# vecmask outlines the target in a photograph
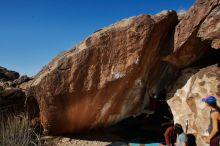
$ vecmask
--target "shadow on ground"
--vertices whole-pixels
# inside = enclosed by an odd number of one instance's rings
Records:
[[[161,124],[165,122],[169,122],[173,117],[169,110],[169,107],[165,101],[159,101],[157,104],[158,108],[157,106],[155,113],[149,116],[145,115],[147,114],[142,114],[136,117],[131,117],[124,120],[113,126],[107,128],[90,131],[82,133],[78,133],[74,135],[68,136],[69,137],[75,139],[84,140],[97,141],[112,142],[116,142],[137,143],[152,143],[157,142],[164,143],[164,139],[163,134],[169,125],[165,126],[162,127]]]

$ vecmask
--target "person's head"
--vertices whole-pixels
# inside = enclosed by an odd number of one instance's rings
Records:
[[[174,126],[174,130],[178,135],[184,132],[182,126],[180,124],[176,123]]]
[[[213,96],[207,96],[204,98],[202,98],[202,101],[206,103],[206,105],[214,108],[217,106],[217,102],[215,97]]]

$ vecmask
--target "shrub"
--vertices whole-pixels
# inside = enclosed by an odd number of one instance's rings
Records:
[[[1,117],[0,122],[0,146],[36,146],[41,145],[40,142],[40,136],[36,134],[31,126],[30,121],[27,114],[23,114],[19,115],[11,115],[7,117]]]

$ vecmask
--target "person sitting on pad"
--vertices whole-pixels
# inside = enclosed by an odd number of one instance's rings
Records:
[[[182,126],[180,124],[176,123],[174,127],[175,132],[177,133],[177,137],[176,146],[187,146],[188,144],[188,140],[187,136],[184,132]]]

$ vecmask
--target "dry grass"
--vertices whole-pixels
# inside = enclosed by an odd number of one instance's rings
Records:
[[[13,115],[9,116],[6,118],[2,118],[1,116],[0,125],[0,146],[39,146],[41,145],[40,140],[40,136],[36,134],[30,124],[30,121],[27,114],[22,114],[17,116]]]

